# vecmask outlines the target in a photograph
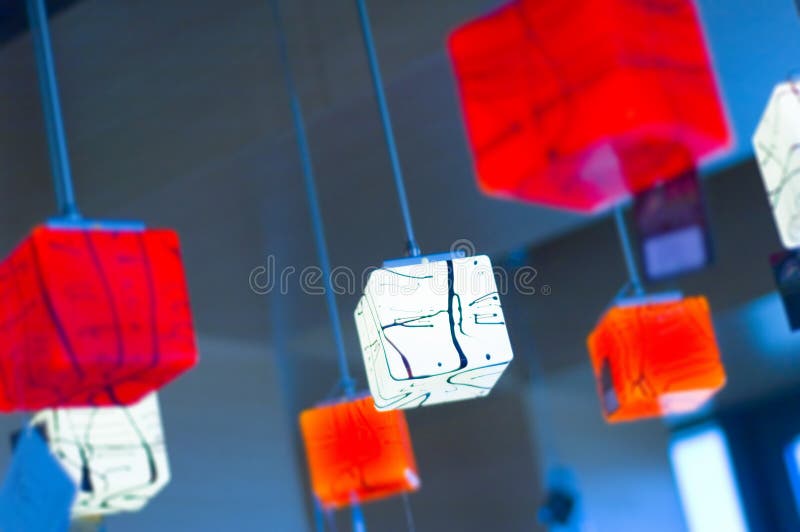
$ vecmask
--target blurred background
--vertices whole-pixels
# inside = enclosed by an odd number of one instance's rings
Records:
[[[484,197],[476,187],[445,42],[450,30],[500,4],[489,0],[372,0],[369,5],[419,242],[425,252],[447,251],[460,238],[499,261],[536,267],[536,295],[509,294],[503,301],[516,359],[487,399],[419,409],[407,413],[423,487],[409,498],[417,530],[500,531],[543,530],[536,515],[551,486],[564,484],[577,500],[572,531],[688,531],[670,457],[670,443],[702,426],[723,428],[748,530],[800,530],[800,521],[784,450],[800,433],[800,337],[790,334],[767,257],[781,248],[749,141],[774,85],[800,66],[800,23],[792,0],[698,0],[737,143],[734,153],[702,170],[716,260],[710,268],[651,289],[675,289],[709,296],[729,385],[697,418],[610,426],[603,422],[584,338],[627,276],[612,218],[586,217]],[[140,513],[109,518],[109,531],[176,530],[312,530],[313,512],[296,415],[328,395],[337,380],[335,353],[324,298],[299,290],[299,271],[317,263],[287,98],[278,60],[273,22],[267,0],[81,0],[50,3],[52,37],[77,194],[86,216],[140,220],[180,231],[201,353],[201,365],[160,393],[173,477],[171,484]],[[290,0],[282,2],[293,64],[305,110],[332,262],[359,271],[403,254],[404,236],[353,2],[349,0]],[[22,1],[0,0],[0,248],[4,254],[34,225],[55,212],[32,45]],[[402,501],[391,499],[364,507],[370,531],[407,530]],[[338,297],[350,360],[361,388],[367,388],[352,316],[358,294]],[[286,289],[259,296],[249,285],[251,271],[272,261],[276,269],[295,267]],[[0,418],[0,433],[10,434],[21,420],[14,416]],[[350,530],[345,512],[337,516],[340,530]],[[0,468],[5,468],[11,447],[0,453]]]

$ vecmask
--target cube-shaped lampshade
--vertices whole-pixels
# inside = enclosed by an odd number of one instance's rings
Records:
[[[133,403],[195,365],[197,354],[191,314],[177,234],[172,230],[82,228],[38,226],[0,265],[0,411],[29,410],[60,406],[97,406]]]
[[[72,513],[75,518],[139,510],[169,482],[170,474],[157,396],[153,392],[136,404],[126,407],[76,408],[59,408],[40,411],[32,419],[30,423],[42,431],[52,454],[77,485],[78,494],[73,504]]]
[[[669,298],[621,301],[606,312],[588,339],[588,346],[605,418],[611,423],[694,411],[724,386],[726,378],[715,336],[708,302],[703,296],[683,298]]]
[[[480,187],[488,194],[582,212],[596,211],[611,206],[629,195],[671,178],[696,165],[699,160],[728,148],[731,137],[713,72],[700,21],[692,0],[670,0],[663,2],[631,0],[516,0],[453,31],[448,44],[461,98],[464,120]]]
[[[780,238],[784,246],[789,250],[800,246],[800,85],[793,82],[785,82],[776,86],[753,138],[754,149]]]
[[[300,422],[314,494],[323,507],[329,509],[391,496],[416,490],[420,484],[406,419],[402,411],[381,412],[375,409],[373,400],[370,396],[323,405],[303,411],[300,416]]]
[[[491,263],[486,255],[433,261],[394,267],[385,267],[372,272],[354,313],[369,385],[377,409],[409,408],[478,397],[487,395],[510,362],[513,356]]]

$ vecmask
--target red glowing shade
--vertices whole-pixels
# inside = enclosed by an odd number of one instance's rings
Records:
[[[473,153],[479,185],[488,194],[588,213],[606,208],[661,181],[669,180],[694,166],[703,158],[731,147],[731,136],[717,88],[699,17],[691,0],[518,0],[456,29],[449,38],[449,49],[456,76],[468,138]]]
[[[703,296],[657,302],[621,303],[607,311],[587,340],[605,418],[610,422],[630,421],[636,419],[691,412],[699,407],[724,386],[726,378],[715,337],[708,302]]]
[[[321,406],[303,411],[300,416],[300,425],[305,445],[313,492],[324,508],[337,508],[356,502],[363,502],[417,490],[419,484],[415,460],[405,416],[402,410],[376,411],[372,397],[365,398]]]
[[[101,406],[133,403],[195,365],[197,352],[177,234],[170,230],[122,230],[61,228],[38,226],[0,265],[0,411],[31,410],[60,406]]]

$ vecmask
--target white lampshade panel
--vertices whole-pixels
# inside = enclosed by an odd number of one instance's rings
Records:
[[[152,392],[138,403],[128,407],[79,408],[58,408],[39,411],[30,422],[42,430],[52,453],[77,485],[78,493],[71,513],[75,518],[139,510],[169,482],[170,474],[157,396]]]
[[[776,86],[753,138],[753,144],[757,160],[769,199],[780,238],[784,246],[789,249],[800,247],[800,85],[792,82],[785,82]]]
[[[370,390],[378,410],[402,409],[485,396],[489,393],[513,357],[496,283],[489,258],[484,255],[382,268],[372,272],[354,313]]]

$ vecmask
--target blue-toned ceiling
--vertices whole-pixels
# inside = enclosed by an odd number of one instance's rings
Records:
[[[800,18],[792,0],[698,0],[723,88],[724,95],[734,126],[737,144],[734,152],[719,164],[724,165],[752,156],[750,140],[774,85],[800,69]]]

